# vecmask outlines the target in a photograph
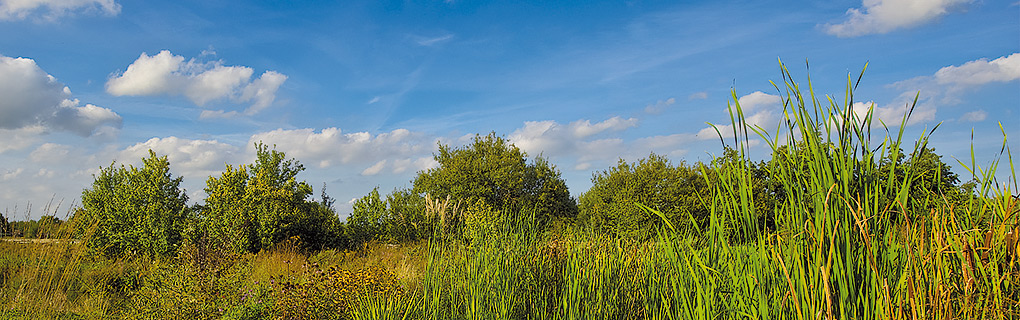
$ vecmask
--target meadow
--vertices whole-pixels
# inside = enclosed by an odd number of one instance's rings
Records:
[[[731,131],[732,153],[728,160],[694,166],[706,190],[692,198],[704,211],[672,208],[681,218],[646,203],[629,204],[654,230],[639,238],[581,218],[558,218],[534,207],[480,208],[463,199],[425,196],[418,218],[427,223],[426,236],[398,241],[374,238],[327,248],[308,247],[309,239],[293,236],[256,250],[228,250],[229,245],[216,245],[216,232],[187,237],[168,255],[141,255],[128,251],[115,255],[97,254],[91,246],[102,228],[71,218],[51,238],[77,238],[80,242],[28,243],[0,242],[0,319],[128,319],[149,318],[212,319],[1020,319],[1020,200],[1017,196],[1014,163],[1004,137],[1001,156],[987,165],[959,163],[973,179],[966,192],[954,194],[925,184],[932,172],[882,164],[882,159],[918,159],[934,131],[914,139],[904,137],[905,117],[894,131],[868,113],[854,112],[853,79],[848,77],[846,98],[816,97],[811,88],[801,88],[783,68],[784,82],[775,86],[783,95],[786,119],[782,128],[771,129],[746,126],[734,93]],[[757,172],[746,148],[751,139],[761,140],[773,151],[772,166]],[[1006,183],[994,180],[999,171],[1008,171],[1012,179]],[[763,179],[756,172],[768,175],[769,193],[762,194]]]

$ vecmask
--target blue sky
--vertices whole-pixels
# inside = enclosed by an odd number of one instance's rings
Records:
[[[174,175],[183,175],[192,202],[204,199],[204,181],[230,164],[251,163],[254,143],[262,140],[302,162],[308,169],[299,177],[336,198],[341,216],[351,212],[347,200],[363,196],[377,185],[383,193],[407,186],[417,171],[437,165],[430,159],[438,143],[463,146],[473,134],[498,133],[533,155],[543,155],[559,168],[575,196],[588,189],[592,173],[609,168],[620,159],[634,161],[655,152],[678,162],[706,161],[723,150],[718,138],[705,122],[728,124],[727,104],[733,89],[747,111],[750,123],[774,127],[783,112],[769,80],[782,82],[778,61],[782,58],[800,82],[806,82],[808,61],[815,91],[842,100],[847,75],[856,77],[867,62],[869,67],[857,92],[858,109],[874,104],[877,116],[897,122],[905,104],[919,94],[919,103],[906,130],[911,140],[941,122],[930,144],[951,163],[970,159],[971,131],[979,164],[991,161],[1002,148],[1002,126],[1010,138],[1020,137],[1020,3],[1014,1],[942,0],[789,1],[776,3],[756,1],[574,1],[570,2],[392,1],[300,2],[248,1],[0,0],[0,210],[15,219],[40,216],[52,198],[51,212],[63,216],[100,168],[113,162],[138,165],[149,149],[169,156]]]

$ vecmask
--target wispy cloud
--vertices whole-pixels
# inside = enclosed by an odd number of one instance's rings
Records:
[[[672,105],[676,102],[675,98],[669,98],[665,100],[660,100],[653,104],[650,104],[645,107],[644,112],[650,114],[660,114],[668,107]]]
[[[697,92],[688,96],[688,100],[703,100],[708,98],[708,93],[706,92]]]
[[[34,17],[41,21],[54,21],[59,18],[75,14],[98,14],[114,16],[120,13],[121,5],[112,0],[0,0],[0,20],[21,20]]]
[[[454,34],[447,34],[442,36],[434,37],[430,37],[414,36],[412,37],[417,44],[423,46],[432,46],[446,42],[454,38]]]
[[[961,116],[960,120],[966,122],[979,122],[983,121],[987,118],[988,114],[985,110],[977,110],[975,111],[967,112]]]

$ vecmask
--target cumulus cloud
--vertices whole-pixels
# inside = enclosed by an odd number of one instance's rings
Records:
[[[588,120],[578,120],[565,125],[554,121],[531,121],[525,122],[524,127],[518,129],[509,135],[509,140],[517,146],[530,154],[536,155],[540,153],[547,155],[558,155],[571,153],[583,147],[589,137],[607,131],[618,131],[637,126],[638,119],[634,118],[623,119],[617,116],[598,123],[593,124]]]
[[[258,142],[276,146],[277,150],[284,151],[287,155],[323,168],[346,164],[374,164],[379,167],[362,173],[366,175],[379,173],[388,168],[395,173],[403,172],[411,168],[422,170],[431,167],[431,163],[419,159],[435,150],[435,140],[423,134],[401,129],[375,135],[365,132],[343,133],[340,128],[326,128],[317,132],[313,129],[297,129],[291,130],[281,129],[254,134],[247,145],[251,146]],[[392,162],[382,162],[387,159]]]
[[[637,126],[637,118],[624,119],[617,116],[604,121],[593,124],[588,120],[580,120],[565,124],[552,121],[541,121],[525,122],[524,126],[514,131],[508,138],[512,143],[532,155],[540,154],[561,161],[569,161],[561,158],[569,158],[574,161],[572,168],[576,170],[587,170],[594,166],[611,164],[620,158],[635,158],[647,156],[649,152],[677,156],[686,153],[684,146],[698,139],[692,134],[680,134],[646,137],[627,141],[620,137],[604,136],[611,132],[616,132]]]
[[[287,76],[275,71],[266,71],[257,78],[252,80],[254,72],[252,68],[241,66],[224,66],[221,61],[204,63],[173,54],[169,50],[164,50],[152,57],[143,52],[124,72],[109,79],[106,84],[107,93],[117,96],[155,96],[160,95],[183,96],[199,106],[204,106],[212,101],[229,100],[240,104],[251,103],[243,113],[253,115],[270,106],[275,100],[278,89],[286,81]],[[220,111],[208,117],[203,111],[203,118],[215,118],[215,116],[238,116],[237,112]]]
[[[112,16],[119,14],[121,6],[113,0],[0,0],[0,20],[22,20],[31,17],[36,17],[42,20],[51,21],[61,17],[71,15],[77,13],[96,14],[100,14]]]
[[[146,141],[128,147],[121,151],[117,159],[126,163],[136,163],[141,159],[149,156],[148,152],[150,149],[159,156],[166,155],[175,174],[191,177],[201,177],[213,175],[221,172],[227,163],[237,163],[241,155],[239,147],[213,140],[197,140],[181,138],[171,136],[164,138],[152,138]]]
[[[68,131],[83,136],[91,136],[100,128],[106,126],[120,128],[123,119],[112,110],[89,104],[82,105],[78,99],[73,99],[70,89],[45,72],[31,59],[0,56],[0,98],[0,129],[20,129],[32,127],[42,127],[46,129]]]
[[[940,106],[954,105],[963,103],[961,96],[965,93],[976,89],[983,85],[991,83],[1015,81],[1020,79],[1020,53],[1014,53],[1009,55],[990,60],[985,58],[970,61],[958,66],[948,66],[940,69],[930,76],[923,76],[897,82],[888,86],[893,88],[903,90],[901,94],[886,106],[875,106],[875,112],[877,116],[888,124],[898,124],[902,117],[909,109],[916,97],[917,103],[907,125],[911,125],[935,120],[937,111]],[[974,113],[969,117],[965,117],[964,121],[977,121],[979,114]],[[866,110],[866,106],[855,106],[855,110]]]
[[[759,127],[770,132],[776,128],[780,120],[779,114],[781,114],[783,106],[781,96],[769,94],[759,91],[758,91],[739,97],[737,101],[745,116],[744,124],[754,127]],[[702,129],[696,134],[699,139],[715,139],[722,135],[722,138],[729,138],[733,137],[733,124],[726,125],[716,124],[714,128],[710,126]],[[718,133],[715,131],[718,127]]]
[[[990,61],[986,58],[982,58],[977,60],[967,62],[959,66],[951,66],[943,67],[935,73],[934,78],[937,83],[945,85],[953,85],[966,87],[982,85],[987,83],[996,82],[1006,82],[1020,79],[1020,53],[1013,53],[1013,54],[995,59]]]
[[[824,28],[827,33],[840,37],[853,37],[871,34],[884,34],[897,29],[917,26],[934,20],[947,14],[951,10],[972,1],[970,0],[863,0],[862,8],[851,8],[846,12],[847,20],[838,24],[827,24]]]

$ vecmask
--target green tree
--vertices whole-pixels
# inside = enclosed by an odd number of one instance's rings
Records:
[[[924,214],[929,209],[944,201],[948,201],[952,205],[956,206],[964,204],[972,197],[973,182],[960,184],[959,176],[953,172],[948,164],[944,163],[941,156],[936,153],[934,148],[921,146],[911,153],[905,153],[900,149],[895,152],[889,152],[879,163],[878,172],[886,175],[877,178],[884,183],[892,186],[886,194],[886,202],[889,207],[898,210],[915,211]]]
[[[360,243],[374,240],[395,243],[413,241],[428,237],[431,230],[431,222],[424,214],[425,206],[423,198],[411,190],[395,190],[383,200],[379,193],[378,188],[374,188],[368,195],[356,200],[353,205],[353,213],[348,217],[346,222],[348,237],[353,243]]]
[[[439,163],[438,167],[420,173],[413,182],[415,192],[419,194],[428,194],[436,198],[450,197],[467,204],[483,203],[502,212],[534,209],[536,216],[542,221],[558,217],[572,217],[576,215],[577,207],[558,171],[543,158],[539,157],[529,163],[527,156],[524,152],[503,138],[491,133],[485,137],[475,135],[472,145],[462,148],[454,148],[444,145],[439,145],[439,153],[434,155],[434,159]]]
[[[0,214],[0,236],[10,236],[12,232],[11,233],[11,228],[10,224],[7,219],[3,214]]]
[[[144,158],[142,168],[111,165],[102,169],[90,188],[84,190],[82,194],[82,209],[75,211],[74,217],[80,226],[78,235],[92,234],[86,243],[92,251],[111,257],[119,257],[125,254],[154,257],[172,255],[177,249],[188,212],[186,192],[179,187],[183,177],[172,178],[167,156],[158,157],[150,149],[148,158]]]
[[[376,240],[381,240],[385,235],[385,221],[387,214],[387,210],[386,203],[382,200],[378,191],[378,186],[367,195],[356,200],[353,204],[353,212],[347,219],[346,225],[347,225],[348,238],[354,243],[361,243]]]
[[[602,231],[639,240],[645,240],[653,238],[662,222],[658,216],[650,214],[637,205],[641,204],[661,212],[676,226],[699,226],[704,224],[708,214],[699,197],[709,197],[709,192],[705,178],[697,168],[687,166],[682,162],[675,167],[665,157],[651,153],[648,158],[642,159],[635,163],[628,163],[621,159],[617,166],[593,175],[591,189],[580,196],[579,202],[580,214],[578,220]]]
[[[254,164],[233,167],[229,165],[219,177],[209,177],[205,190],[207,194],[201,217],[212,236],[227,243],[238,252],[257,252],[285,239],[295,236],[299,237],[304,248],[316,249],[337,246],[342,234],[340,222],[325,198],[322,204],[308,199],[312,193],[312,187],[306,183],[297,181],[296,177],[304,168],[298,161],[287,158],[283,152],[268,149],[267,145],[256,143],[257,158]]]

